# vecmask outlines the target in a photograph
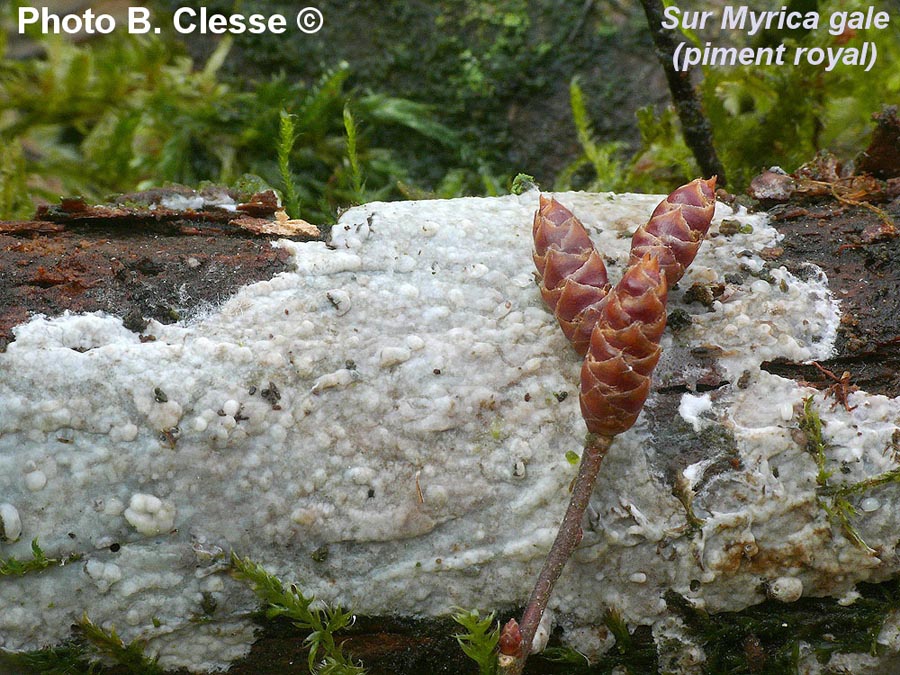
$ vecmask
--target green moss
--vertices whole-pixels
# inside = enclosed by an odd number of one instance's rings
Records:
[[[510,191],[512,194],[519,195],[534,189],[539,189],[533,176],[523,173],[519,173],[514,178],[511,184]]]
[[[494,675],[497,671],[497,648],[499,641],[501,628],[493,612],[483,618],[476,610],[467,610],[458,609],[453,616],[454,621],[464,628],[466,632],[454,634],[454,637],[465,654],[478,665],[479,675]]]
[[[811,396],[804,399],[803,406],[799,419],[799,428],[806,436],[807,451],[814,457],[818,469],[816,480],[818,486],[825,487],[833,472],[826,468],[827,460],[822,431],[823,425],[819,415],[813,404],[815,398]]]
[[[300,205],[295,184],[295,178],[291,169],[291,157],[297,137],[297,133],[294,124],[294,116],[282,109],[280,113],[279,136],[277,146],[277,158],[280,176],[282,184],[284,206],[287,213],[291,218],[300,218]]]
[[[218,42],[211,56],[199,67],[183,55],[183,47],[175,42],[120,33],[86,45],[42,37],[48,58],[3,62],[0,102],[0,143],[10,151],[0,158],[0,218],[27,216],[35,200],[55,200],[60,192],[98,200],[105,194],[128,192],[171,182],[193,185],[206,181],[229,184],[245,173],[256,174],[270,185],[283,185],[290,215],[330,223],[339,208],[359,200],[364,175],[368,182],[367,198],[397,198],[396,182],[409,176],[386,147],[374,145],[362,124],[402,127],[407,135],[421,135],[435,145],[454,145],[457,135],[434,119],[428,106],[400,98],[348,89],[349,67],[344,61],[320,70],[311,82],[269,75],[240,89],[224,81],[218,74],[233,45],[229,37]],[[352,99],[355,124],[351,139],[343,109]]]
[[[250,584],[254,592],[263,603],[266,615],[270,619],[281,617],[288,619],[297,628],[308,633],[303,642],[309,650],[308,665],[310,672],[316,675],[364,675],[365,669],[355,664],[343,653],[341,645],[336,640],[335,634],[351,625],[355,620],[353,614],[338,608],[317,608],[313,606],[314,598],[307,597],[293,584],[286,588],[278,578],[268,572],[260,565],[247,558],[241,558],[233,553],[231,559],[233,576]]]
[[[42,571],[50,567],[61,566],[80,559],[81,554],[70,554],[61,558],[48,558],[35,539],[31,542],[32,558],[23,560],[12,557],[5,559],[0,558],[0,576],[22,576],[26,574]]]
[[[98,653],[112,660],[116,665],[121,667],[131,675],[164,675],[163,669],[157,664],[156,659],[150,658],[144,655],[144,643],[136,640],[126,645],[113,628],[107,631],[98,626],[91,621],[86,612],[77,622],[78,628],[85,640],[96,649]]]
[[[61,645],[30,652],[7,652],[0,649],[0,672],[22,675],[101,675],[108,673],[135,675],[164,675],[164,671],[155,660],[144,655],[144,644],[139,640],[126,645],[114,629],[105,630],[93,623],[85,613],[76,623],[78,637]],[[113,664],[107,668],[96,660],[101,656]]]
[[[616,640],[614,646],[594,663],[589,663],[585,656],[573,649],[566,647],[550,647],[537,656],[552,662],[566,664],[566,668],[561,671],[568,675],[610,675],[621,673],[628,675],[647,675],[659,672],[659,662],[657,648],[649,627],[641,626],[630,632],[623,618],[615,608],[610,608],[605,612],[603,620],[606,627]]]
[[[100,675],[102,668],[99,664],[92,663],[88,657],[88,652],[84,644],[70,642],[62,645],[29,652],[7,652],[0,649],[0,672],[22,675]]]
[[[26,165],[21,145],[18,141],[9,141],[0,156],[0,218],[26,218],[30,216],[34,208],[31,202],[27,197],[28,191]]]
[[[817,504],[825,512],[830,523],[841,529],[845,536],[859,548],[870,553],[874,553],[861,536],[852,521],[859,513],[851,500],[879,487],[893,483],[900,483],[900,469],[894,469],[862,480],[855,483],[836,483],[829,482],[835,472],[828,467],[825,442],[822,433],[823,423],[813,404],[812,396],[804,398],[803,407],[799,415],[799,427],[805,434],[808,452],[814,457],[818,469],[816,477],[817,489]]]
[[[674,483],[672,490],[672,494],[677,498],[684,508],[687,522],[687,532],[689,536],[694,536],[702,530],[705,520],[697,516],[693,508],[693,501],[695,493],[691,488],[687,480],[679,473]]]
[[[597,140],[587,109],[583,91],[577,77],[573,77],[570,82],[570,104],[577,138],[583,153],[564,169],[557,178],[554,189],[560,191],[570,190],[576,188],[596,192],[601,191],[620,190],[624,187],[625,171],[620,155],[625,144],[615,141],[601,142]],[[591,177],[586,184],[575,183],[575,175],[584,169],[589,169]]]
[[[876,640],[887,615],[900,607],[900,584],[897,579],[881,584],[859,584],[858,589],[862,597],[846,607],[833,598],[803,598],[790,604],[768,601],[738,612],[724,612],[712,615],[695,607],[682,596],[669,590],[665,596],[669,609],[681,617],[689,631],[705,649],[707,659],[702,672],[709,675],[732,673],[764,672],[770,675],[793,675],[798,672],[799,648],[801,641],[810,646],[820,663],[826,663],[832,655],[839,653],[857,653],[876,654],[880,651]]]

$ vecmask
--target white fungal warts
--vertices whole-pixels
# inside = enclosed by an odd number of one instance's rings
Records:
[[[84,566],[84,571],[97,587],[101,593],[107,592],[110,586],[116,583],[122,579],[122,572],[120,567],[114,563],[107,563],[97,560],[91,559],[86,562]]]
[[[803,590],[803,584],[801,580],[795,577],[779,577],[772,582],[768,588],[768,594],[770,598],[787,603],[794,602],[802,596]]]
[[[47,485],[47,478],[43,471],[36,469],[26,473],[24,477],[25,486],[29,491],[34,492],[42,490]]]
[[[176,509],[174,505],[151,494],[137,493],[130,498],[129,506],[124,512],[125,519],[140,533],[147,536],[153,536],[169,531],[173,528],[176,514]]]
[[[682,397],[679,406],[678,411],[684,421],[692,425],[695,432],[699,432],[703,425],[702,414],[712,410],[712,402],[709,392],[698,396],[686,393]]]
[[[379,361],[380,366],[385,368],[400,364],[408,360],[411,356],[410,348],[404,347],[385,346],[381,351]]]
[[[344,368],[321,376],[316,380],[311,390],[311,394],[317,394],[324,390],[336,387],[345,387],[358,380],[359,376],[355,370]]]
[[[425,342],[422,338],[417,335],[408,335],[405,341],[408,348],[413,351],[417,351],[423,349],[425,346]]]
[[[22,532],[22,526],[20,517],[17,508],[9,503],[2,503],[0,506],[0,541],[13,542],[17,541],[20,537]]]
[[[860,508],[863,512],[870,513],[875,511],[879,509],[881,505],[878,499],[873,497],[869,497],[862,500],[860,504]]]
[[[172,428],[178,425],[183,413],[181,405],[174,401],[168,400],[164,402],[158,402],[150,410],[148,416],[148,423],[155,429],[159,431]]]

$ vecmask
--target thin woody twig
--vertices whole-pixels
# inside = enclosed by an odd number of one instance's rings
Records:
[[[663,5],[661,0],[641,0],[658,57],[664,69],[670,92],[680,120],[686,144],[691,150],[705,176],[717,175],[719,185],[726,185],[726,178],[724,168],[714,148],[710,123],[703,111],[701,103],[691,82],[691,68],[686,68],[683,73],[676,70],[673,61],[676,45],[672,32],[663,28]]]
[[[500,665],[506,675],[519,675],[531,650],[534,637],[556,582],[572,553],[581,541],[583,533],[581,524],[601,465],[613,438],[589,433],[568,507],[559,530],[527,604],[520,625],[511,619],[504,630],[507,654],[501,653],[505,645],[501,645]]]

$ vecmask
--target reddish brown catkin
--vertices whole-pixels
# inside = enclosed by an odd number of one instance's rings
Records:
[[[609,289],[605,266],[582,223],[568,209],[552,198],[541,195],[539,208],[535,215],[533,227],[534,250],[533,259],[539,275],[539,287],[544,300],[557,319],[563,331],[579,355],[584,355],[588,348],[591,332],[599,314],[599,306]]]
[[[708,180],[698,179],[678,188],[664,199],[653,212],[648,222],[637,230],[632,238],[631,253],[629,265],[633,265],[650,252],[659,259],[661,268],[665,271],[667,283],[670,289],[681,277],[694,259],[710,225],[715,209],[715,190],[716,176]]]
[[[650,376],[661,354],[660,339],[666,324],[667,281],[665,272],[661,269],[658,258],[649,253],[628,269],[621,280],[608,295],[600,311],[600,315],[591,337],[590,345],[582,366],[580,405],[589,432],[610,438],[628,429],[634,424],[650,390]]]
[[[614,437],[633,426],[649,392],[650,376],[661,354],[659,342],[665,327],[668,288],[677,281],[694,258],[710,224],[715,206],[715,178],[706,181],[699,179],[674,191],[654,211],[649,222],[634,234],[628,270],[610,292],[603,266],[581,223],[564,207],[543,197],[534,222],[535,251],[534,259],[540,275],[541,293],[579,353],[584,353],[580,402],[588,436],[566,514],[523,613],[521,624],[512,619],[502,628],[498,664],[510,675],[521,675],[536,631],[558,576],[581,539],[581,523],[600,467]],[[582,335],[588,330],[590,335],[585,354]]]
[[[602,304],[582,368],[580,401],[582,414],[590,432],[610,437],[623,432],[634,424],[649,393],[651,373],[661,355],[659,340],[665,327],[667,290],[679,280],[694,259],[708,229],[715,210],[715,177],[708,180],[698,179],[675,190],[656,207],[647,223],[639,228],[633,236],[628,270]]]

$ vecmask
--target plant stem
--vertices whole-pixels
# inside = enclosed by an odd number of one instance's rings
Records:
[[[685,141],[696,159],[704,176],[718,175],[718,184],[723,186],[727,183],[724,168],[713,145],[711,125],[703,110],[702,105],[693,87],[691,80],[691,68],[685,68],[683,73],[676,70],[672,60],[676,47],[675,39],[671,31],[662,28],[663,16],[663,0],[641,0],[659,59],[663,67],[672,97],[680,120]]]
[[[602,462],[612,442],[612,437],[590,434],[587,439],[576,479],[573,485],[570,501],[559,530],[526,606],[518,630],[521,636],[521,644],[512,661],[504,665],[504,672],[510,675],[520,675],[530,652],[534,637],[556,582],[574,550],[581,541],[583,533],[581,524]]]

